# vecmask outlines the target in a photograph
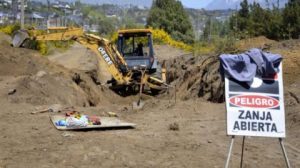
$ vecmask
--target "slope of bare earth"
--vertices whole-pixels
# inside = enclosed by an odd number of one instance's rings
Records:
[[[111,79],[111,75],[106,71],[106,66],[107,65],[102,62],[100,62],[98,56],[90,50],[80,44],[76,42],[72,45],[70,49],[64,52],[55,52],[55,53],[48,56],[49,60],[66,68],[74,70],[79,70],[88,73],[93,74],[95,78],[96,78],[102,83],[107,83],[105,82]]]
[[[191,53],[186,52],[176,48],[166,45],[156,45],[154,46],[155,56],[157,57],[159,61],[175,59],[181,56],[188,55]]]
[[[210,71],[210,65],[217,67],[214,61],[205,61],[207,57],[197,58],[190,56],[183,58],[179,56],[174,63],[174,57],[167,64],[174,64],[171,71],[176,77],[174,81],[178,87],[177,93],[179,97],[175,103],[173,94],[167,94],[156,97],[144,97],[146,104],[143,110],[136,112],[131,109],[131,101],[136,100],[136,96],[121,97],[104,87],[95,83],[90,74],[78,67],[67,67],[68,60],[63,60],[63,67],[55,56],[49,58],[41,56],[32,50],[11,48],[8,43],[0,41],[0,129],[0,167],[11,168],[27,167],[34,168],[63,167],[61,168],[102,167],[191,167],[216,168],[224,166],[230,138],[226,136],[225,109],[224,103],[212,103],[205,100],[212,95],[204,94],[208,97],[199,98],[199,85],[214,81],[206,71]],[[89,114],[105,116],[107,112],[112,111],[117,113],[119,118],[137,124],[136,129],[95,131],[65,132],[56,130],[49,121],[49,113],[31,115],[30,113],[40,106],[48,106],[58,102],[64,106],[75,106],[77,110]],[[286,90],[287,132],[286,147],[293,167],[300,167],[300,145],[299,140],[300,132],[299,97],[299,74],[295,73],[295,77],[285,84]],[[284,162],[277,139],[257,138],[246,138],[245,167],[249,168],[284,167]],[[237,138],[234,148],[231,167],[239,167],[241,138]],[[291,51],[282,45],[278,44],[274,49]],[[207,77],[201,82],[192,82],[200,78],[199,73]],[[167,53],[171,47],[161,47],[162,52]],[[10,90],[16,88],[16,92],[9,95]],[[286,60],[290,60],[290,55],[285,55]],[[212,70],[212,75],[216,76],[216,70]],[[286,68],[287,74],[294,74]],[[206,91],[200,93],[208,93],[209,89],[205,87]],[[300,60],[295,54],[295,60]],[[299,44],[295,40],[292,44]],[[203,64],[208,62],[212,64]]]

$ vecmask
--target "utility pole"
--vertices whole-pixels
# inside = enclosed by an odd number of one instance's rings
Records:
[[[211,35],[212,37],[212,16],[210,16],[209,19],[209,42],[211,42],[211,37],[212,39]]]
[[[236,8],[235,19],[235,26],[234,30],[235,32],[234,33],[235,37],[235,41],[237,38],[238,24],[238,7],[236,4]]]
[[[13,16],[13,22],[16,23],[18,10],[18,0],[12,0],[12,6],[11,4]]]
[[[50,26],[50,0],[47,0],[47,9],[48,7],[47,16],[47,30]]]
[[[24,9],[25,11],[24,4],[24,0],[21,0],[21,19],[20,17],[21,23],[21,29],[24,29]]]

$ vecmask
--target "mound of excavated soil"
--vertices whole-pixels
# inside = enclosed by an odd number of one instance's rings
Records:
[[[175,59],[178,57],[189,54],[190,53],[188,53],[184,51],[173,47],[168,45],[155,45],[154,47],[155,55],[158,59],[159,61]]]
[[[197,56],[195,57],[191,55],[184,55],[186,56],[179,57],[168,62],[168,80],[173,84],[171,85],[176,85],[177,94],[181,99],[185,100],[194,98],[198,97],[202,97],[206,100],[214,102],[219,102],[219,103],[224,101],[224,83],[219,72],[220,64],[217,56],[202,56],[204,57]]]
[[[56,64],[50,61],[45,57],[34,51],[26,49],[14,48],[9,45],[9,42],[3,42],[0,46],[0,74],[1,78],[3,87],[6,87],[17,90],[13,95],[8,95],[8,100],[15,103],[29,103],[35,105],[53,104],[58,103],[66,105],[79,106],[95,106],[101,104],[105,104],[108,102],[117,100],[118,96],[108,89],[100,85],[97,85],[94,76],[89,73],[85,73],[80,71],[66,69],[65,67]]]
[[[182,100],[192,99],[198,97],[202,97],[206,100],[214,102],[224,102],[224,81],[223,81],[219,71],[220,65],[218,56],[194,56],[190,55],[184,55],[168,60],[168,80],[172,85],[176,85],[177,90],[177,94]],[[300,40],[292,40],[280,42],[269,40],[263,37],[259,37],[247,41],[256,42],[251,46],[256,47],[267,45],[268,47],[267,51],[280,54],[283,56],[283,71],[285,94],[285,101],[287,105],[296,105],[300,103],[300,93],[298,88],[300,84],[300,59],[299,55],[300,51]],[[244,49],[252,48],[244,41]],[[240,47],[239,50],[243,50]]]
[[[220,64],[217,56],[199,56],[185,55],[169,61],[168,62],[168,79],[174,87],[176,84],[177,96],[178,97],[183,100],[188,100],[200,97],[204,98],[206,100],[214,102],[224,102],[224,82],[219,72]],[[300,83],[300,59],[299,55],[300,51],[300,40],[292,40],[280,42],[276,42],[268,40],[264,40],[263,38],[253,39],[256,40],[261,40],[262,42],[269,42],[268,51],[280,54],[284,57],[283,64],[284,93],[286,112],[287,129],[291,132],[289,133],[298,137],[300,125],[300,89],[299,91]]]
[[[268,48],[272,45],[277,43],[275,42],[277,41],[271,40],[263,36],[259,36],[261,37],[258,37],[247,39],[240,40],[237,44],[237,46],[240,51],[246,51],[252,48]]]
[[[107,71],[106,64],[105,62],[101,62],[96,54],[82,45],[76,42],[70,48],[70,49],[64,52],[57,52],[52,54],[48,56],[49,60],[64,67],[68,69],[75,70],[80,70],[80,71],[92,74],[97,81],[102,83],[106,83],[107,81],[111,79],[111,74]]]
[[[300,40],[288,40],[279,42],[272,40],[268,39],[265,37],[261,36],[261,37],[252,38],[239,41],[237,46],[239,51],[244,51],[253,48],[260,48],[264,49],[273,53],[281,54],[283,58],[283,73],[285,96],[285,104],[288,106],[295,106],[299,104],[300,94],[298,87],[299,89],[300,82],[299,84],[300,78],[300,59],[299,55],[300,51]]]

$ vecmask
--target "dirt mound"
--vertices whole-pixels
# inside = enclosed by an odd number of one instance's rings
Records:
[[[168,45],[155,45],[154,47],[155,55],[158,59],[159,61],[175,59],[178,57],[179,57],[183,55],[187,55],[189,53],[182,50],[178,49]]]
[[[184,55],[168,61],[168,79],[172,85],[176,85],[177,89],[177,93],[180,98],[184,100],[191,99],[198,97],[202,97],[206,100],[214,102],[224,102],[224,83],[221,76],[219,71],[220,65],[219,61],[218,56],[214,55],[210,56],[194,56],[190,55]],[[300,75],[300,59],[298,55],[300,52],[300,40],[291,40],[280,42],[273,41],[268,39],[264,37],[259,37],[249,40],[256,43],[251,45],[254,47],[262,46],[267,44],[268,48],[267,51],[280,54],[283,56],[284,86],[285,90],[286,104],[293,105],[299,104],[300,94],[298,91]]]
[[[271,46],[269,50],[270,51],[273,53],[277,53],[282,55],[284,59],[283,60],[283,69],[284,73],[283,78],[284,76],[284,81],[285,85],[291,85],[296,82],[300,80],[300,59],[299,55],[300,51],[300,40],[286,40],[288,41],[284,41],[276,43]]]
[[[14,103],[29,103],[35,105],[53,104],[57,103],[75,106],[94,106],[112,101],[117,100],[118,96],[104,86],[98,85],[95,81],[93,74],[84,72],[77,70],[69,70],[62,66],[53,63],[38,53],[31,50],[10,47],[9,43],[6,45],[0,45],[0,77],[6,82],[4,87],[16,89],[16,93],[8,96],[8,100]]]
[[[186,55],[169,61],[168,66],[168,81],[170,81],[172,85],[176,85],[177,94],[181,99],[185,100],[194,98],[198,97],[202,97],[206,100],[219,103],[224,101],[224,83],[221,76],[219,71],[220,67],[220,64],[217,56],[204,56],[200,57],[200,56],[195,57],[191,55]]]
[[[298,132],[298,131],[300,127],[300,110],[299,112],[300,106],[300,93],[299,89],[300,83],[300,59],[299,55],[300,51],[300,40],[288,40],[280,42],[274,43],[270,46],[269,51],[273,53],[277,53],[282,55],[283,59],[283,78],[285,97],[284,95],[285,101],[286,111],[288,124],[287,127],[292,130],[296,132]]]
[[[263,36],[259,36],[261,37],[257,37],[246,39],[240,40],[237,44],[237,48],[241,51],[246,51],[252,48],[259,48],[263,49],[264,48],[268,48],[274,44],[276,44],[276,41],[272,40],[269,39]]]
[[[97,55],[92,51],[88,49],[82,45],[76,42],[70,48],[70,49],[64,52],[56,52],[48,56],[49,60],[53,62],[61,65],[68,69],[75,70],[77,70],[89,73],[94,75],[94,76],[99,82],[104,83],[111,79],[111,75],[107,70],[106,64],[103,62],[99,61],[99,59]]]
[[[3,44],[6,45],[10,43],[11,39],[11,37],[4,33],[0,32],[0,44],[3,45]]]

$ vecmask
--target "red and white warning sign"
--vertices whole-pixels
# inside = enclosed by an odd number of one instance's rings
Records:
[[[285,118],[284,101],[283,92],[282,71],[282,67],[280,64],[279,73],[272,77],[254,78],[252,84],[243,83],[230,78],[225,77],[226,109],[227,107],[227,134],[230,135],[252,136],[279,137],[283,138],[286,136],[285,131]]]

